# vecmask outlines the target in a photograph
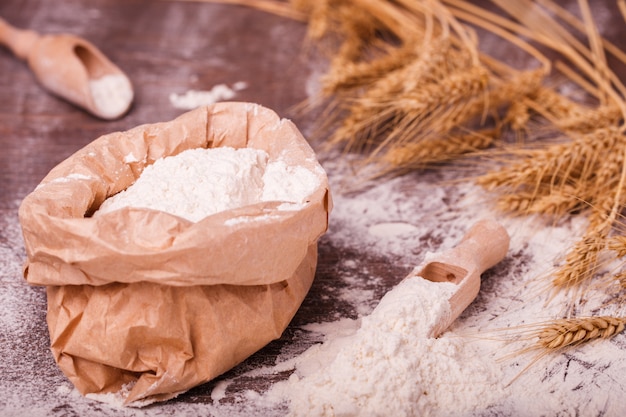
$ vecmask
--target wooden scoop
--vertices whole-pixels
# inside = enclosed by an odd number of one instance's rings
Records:
[[[127,112],[133,100],[133,88],[127,76],[100,51],[94,45],[83,39],[69,34],[49,35],[41,36],[34,31],[17,29],[0,18],[0,44],[4,45],[20,59],[26,61],[42,86],[51,92],[86,110],[92,114],[103,119],[116,119]]]
[[[457,246],[452,249],[441,253],[428,256],[424,263],[417,267],[409,276],[419,276],[432,282],[450,282],[459,286],[449,300],[451,311],[450,315],[435,325],[433,329],[433,337],[437,337],[447,329],[452,323],[476,297],[480,288],[480,277],[482,273],[502,260],[508,251],[509,243],[509,236],[505,229],[497,222],[490,220],[482,220],[472,226]]]

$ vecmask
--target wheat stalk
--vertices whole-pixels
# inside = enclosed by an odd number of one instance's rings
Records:
[[[509,194],[503,194],[498,197],[496,206],[501,211],[510,213],[514,215],[521,215],[540,214],[552,216],[558,218],[563,216],[576,210],[580,204],[579,200],[572,197],[581,193],[573,186],[566,185],[558,191],[552,190],[541,192],[519,191]]]
[[[382,158],[382,162],[389,164],[394,169],[399,167],[406,168],[413,168],[422,167],[456,158],[464,154],[472,153],[487,148],[493,144],[497,135],[496,129],[492,129],[458,135],[452,135],[444,137],[434,136],[416,143],[410,143],[400,146],[395,146],[389,149]]]
[[[329,145],[343,144],[346,149],[366,153],[366,162],[377,162],[389,169],[415,169],[455,158],[494,145],[497,136],[482,133],[489,129],[502,133],[506,127],[530,135],[531,122],[538,119],[555,132],[563,134],[559,142],[544,143],[541,147],[512,150],[508,164],[479,177],[477,183],[499,193],[498,206],[516,214],[538,213],[558,217],[578,211],[589,215],[589,227],[579,241],[572,246],[563,264],[553,275],[552,284],[557,288],[577,288],[595,275],[599,267],[599,256],[607,250],[624,255],[614,249],[619,242],[609,238],[619,212],[626,204],[624,185],[626,178],[625,136],[626,88],[609,66],[605,50],[626,62],[626,55],[603,39],[594,24],[588,0],[579,0],[580,20],[550,0],[493,1],[505,14],[492,13],[465,0],[321,0],[291,0],[294,10],[309,17],[309,38],[318,40],[330,34],[340,40],[333,52],[330,69],[323,81],[323,95],[330,99],[327,115],[334,113],[339,126],[330,136]],[[468,22],[493,33],[536,59],[540,69],[522,71],[512,68],[480,51],[475,33],[461,22]],[[598,102],[592,106],[578,103],[544,85],[544,78],[553,67]],[[551,49],[564,59],[553,64],[528,41]],[[571,26],[587,37],[587,43],[570,31]],[[569,24],[568,29],[559,22],[558,17]]]
[[[569,195],[573,200],[573,206],[582,205],[587,201],[593,203],[598,193],[598,185],[594,181],[598,178],[598,172],[604,177],[618,177],[622,167],[618,165],[605,166],[606,159],[602,159],[601,155],[611,154],[624,139],[624,135],[614,128],[597,129],[589,134],[579,135],[574,141],[554,144],[540,149],[514,151],[513,158],[520,160],[504,166],[499,170],[490,172],[477,178],[477,183],[491,190],[502,189],[511,194],[520,191],[526,193],[530,192],[538,196],[540,192],[559,193],[563,196],[568,194],[565,187],[570,187],[567,191],[578,190],[576,194]],[[617,157],[623,159],[623,153],[619,152]]]
[[[479,67],[474,67],[467,70],[452,74],[441,82],[428,84],[417,91],[398,95],[393,100],[387,99],[374,101],[363,99],[358,102],[380,121],[379,126],[386,124],[388,128],[381,143],[370,151],[370,158],[377,158],[379,153],[384,153],[384,150],[397,146],[401,146],[409,142],[417,142],[434,133],[445,134],[447,130],[440,127],[448,125],[457,125],[453,121],[458,118],[463,118],[468,109],[467,102],[476,96],[485,93],[488,76],[484,69]],[[351,134],[360,134],[357,130]],[[345,134],[344,130],[339,133]]]
[[[376,82],[390,73],[406,66],[407,62],[411,62],[416,56],[417,52],[415,46],[411,44],[407,44],[400,47],[385,50],[379,58],[366,61],[357,62],[347,61],[337,58],[331,65],[328,73],[322,77],[323,94],[330,96],[348,90],[369,85]]]
[[[506,385],[507,386],[511,384],[541,359],[549,355],[564,351],[595,340],[608,340],[624,331],[626,324],[626,317],[620,316],[602,315],[604,316],[585,316],[554,319],[546,321],[490,330],[495,335],[505,333],[502,336],[495,337],[506,342],[521,342],[526,344],[522,348],[502,357],[502,359],[515,358],[522,354],[539,351],[526,366],[517,373]]]
[[[620,235],[616,236],[613,236],[607,240],[607,248],[612,251],[616,252],[616,256],[619,258],[626,256],[626,236]]]
[[[481,91],[485,91],[488,75],[483,68],[477,67],[459,69],[436,65],[438,61],[447,62],[446,54],[460,54],[450,47],[446,48],[448,41],[437,42],[444,48],[428,49],[410,64],[383,78],[361,96],[353,99],[347,115],[339,128],[335,130],[330,140],[330,144],[346,143],[349,150],[368,150],[372,159],[384,149],[414,141],[416,142],[434,132],[446,135],[453,126],[457,126],[466,113],[475,111],[466,104],[475,98]],[[376,144],[369,142],[369,138],[385,138]],[[411,82],[403,82],[409,74]],[[450,74],[444,74],[449,70],[456,71]],[[445,130],[440,127],[451,126]]]
[[[623,122],[623,115],[620,109],[616,105],[608,104],[592,109],[586,109],[570,115],[566,117],[559,118],[555,121],[555,125],[560,129],[566,132],[583,133],[592,133],[594,130],[616,126]]]
[[[561,349],[578,345],[596,339],[608,339],[622,332],[626,325],[626,317],[596,316],[585,317],[558,319],[548,323],[536,331],[537,344],[540,348],[552,350]]]
[[[369,98],[364,98],[359,101],[376,110],[385,110],[391,105],[394,110],[399,109],[408,113],[412,111],[422,114],[430,113],[437,110],[442,106],[450,106],[459,102],[468,97],[471,97],[485,90],[488,74],[484,68],[478,67],[465,68],[450,74],[440,82],[426,84],[417,90],[406,92],[394,98],[386,97],[376,100]]]
[[[606,236],[594,230],[592,230],[580,240],[574,244],[567,255],[563,266],[555,272],[552,281],[553,285],[557,288],[568,288],[577,287],[584,282],[588,281],[595,273],[599,267],[598,260],[599,253],[606,248]]]
[[[346,110],[348,114],[343,119],[339,128],[334,132],[329,140],[330,144],[346,142],[348,149],[356,149],[362,137],[369,137],[389,120],[379,114],[378,108],[381,100],[387,101],[389,97],[394,97],[399,94],[417,90],[424,85],[436,82],[444,78],[446,74],[446,62],[450,61],[453,54],[459,56],[452,48],[448,39],[439,38],[428,43],[421,48],[415,51],[416,57],[401,67],[384,75],[372,83],[362,94],[350,97],[343,92],[340,99],[347,102]],[[362,79],[352,83],[364,83],[367,81]],[[343,72],[342,68],[338,68],[337,72]],[[460,62],[457,58],[454,62]]]
[[[591,278],[597,271],[599,266],[598,259],[600,253],[606,249],[610,249],[609,244],[610,240],[609,235],[618,215],[625,203],[624,198],[626,182],[626,165],[625,158],[626,148],[619,146],[623,148],[608,154],[610,159],[601,166],[595,182],[595,191],[600,193],[595,206],[593,207],[587,232],[583,238],[577,242],[567,256],[565,264],[555,273],[553,284],[558,288],[569,288],[577,286]],[[622,140],[617,143],[622,144],[624,139],[623,135],[618,135]]]
[[[624,163],[622,152],[615,152],[625,143],[621,125],[625,118],[621,84],[607,67],[602,40],[592,22],[588,3],[580,1],[583,20],[580,24],[589,38],[589,46],[585,46],[548,15],[526,0],[517,5],[496,0],[497,4],[513,16],[518,16],[523,9],[533,9],[537,20],[525,17],[517,23],[484,11],[463,0],[444,0],[451,8],[444,14],[438,2],[433,2],[437,17],[425,11],[425,3],[400,1],[395,9],[390,3],[373,0],[367,2],[368,12],[381,11],[381,28],[398,21],[398,10],[410,11],[408,20],[432,26],[423,26],[413,33],[428,33],[428,40],[416,48],[414,56],[401,44],[388,55],[369,61],[356,62],[344,72],[350,81],[341,90],[363,87],[356,96],[343,96],[347,116],[332,137],[331,143],[347,142],[349,149],[367,152],[371,161],[379,159],[389,166],[399,168],[417,168],[464,155],[471,148],[478,149],[494,144],[462,142],[453,132],[479,116],[496,115],[499,109],[508,107],[502,125],[509,125],[515,130],[526,129],[533,114],[539,114],[568,136],[565,141],[536,149],[514,151],[512,155],[516,162],[480,177],[477,182],[489,189],[501,190],[498,205],[519,214],[540,213],[559,217],[590,206],[590,229],[572,249],[552,280],[556,288],[578,286],[593,276],[598,267],[598,256],[605,249],[607,236],[616,212],[625,203],[616,191]],[[454,17],[477,24],[502,36],[536,57],[542,66],[539,70],[518,72],[483,54],[477,54],[469,33],[460,29]],[[513,39],[516,35],[526,36],[555,50],[567,58],[570,66],[560,63],[558,69],[601,101],[599,107],[591,108],[575,102],[541,84],[550,64],[531,47]],[[395,61],[392,53],[404,54],[408,62]],[[575,69],[579,69],[590,81],[578,76]],[[370,74],[380,74],[374,82]],[[358,53],[345,61],[358,59]],[[454,36],[447,28],[454,26]],[[390,68],[388,75],[381,68]],[[343,94],[333,87],[330,91]],[[409,38],[397,35],[401,41]]]
[[[609,67],[605,50],[626,63],[626,53],[600,37],[587,0],[579,0],[580,19],[550,0],[493,0],[508,16],[491,12],[464,0],[291,0],[291,11],[281,2],[258,0],[259,6],[296,19],[308,18],[308,38],[319,41],[332,36],[330,69],[322,81],[322,96],[328,104],[324,117],[334,129],[327,143],[332,146],[342,144],[346,150],[366,153],[366,162],[378,162],[384,170],[415,169],[453,159],[493,146],[506,128],[532,137],[531,122],[560,133],[560,141],[544,143],[540,146],[514,149],[501,167],[478,177],[477,184],[498,192],[497,207],[515,214],[542,214],[558,218],[578,211],[590,219],[587,230],[568,252],[562,265],[552,274],[551,285],[557,289],[578,289],[596,275],[601,265],[600,256],[610,250],[617,259],[626,256],[626,236],[612,235],[619,213],[626,205],[626,120],[626,87]],[[626,318],[605,316],[555,320],[535,327],[536,347],[547,353],[596,339],[607,339],[624,330]],[[534,58],[540,68],[523,70],[511,67],[479,50],[476,35],[465,23],[490,31]],[[578,103],[544,84],[552,68],[596,101],[593,105]],[[552,63],[535,45],[546,46],[561,57]],[[626,288],[626,271],[612,276],[621,288]],[[617,1],[621,12],[626,16],[626,0]],[[574,28],[587,38],[585,42],[567,29]],[[254,0],[231,1],[240,4],[254,4]],[[622,304],[625,297],[613,297]],[[566,28],[557,19],[567,22]]]

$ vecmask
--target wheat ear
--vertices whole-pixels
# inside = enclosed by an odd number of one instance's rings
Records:
[[[450,135],[443,137],[430,137],[424,140],[391,147],[382,157],[382,161],[388,163],[394,168],[409,168],[424,167],[432,164],[441,162],[483,149],[487,148],[493,144],[498,132],[494,129],[466,133],[461,135]]]
[[[571,346],[575,346],[596,339],[608,339],[620,333],[624,330],[626,323],[626,317],[596,316],[586,317],[560,319],[556,320],[547,324],[537,332],[538,341],[537,342],[538,347],[552,350],[565,348]]]
[[[599,267],[598,259],[600,252],[606,248],[606,236],[596,230],[592,230],[580,240],[576,242],[567,255],[563,266],[555,272],[552,282],[555,287],[560,288],[569,288],[576,287],[588,280],[593,276]]]

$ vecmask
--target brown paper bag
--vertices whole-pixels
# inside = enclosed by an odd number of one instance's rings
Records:
[[[59,366],[81,393],[124,393],[126,405],[142,405],[171,398],[228,370],[271,341],[279,337],[299,307],[312,282],[317,262],[317,240],[327,230],[331,201],[327,178],[309,145],[293,124],[261,106],[247,103],[222,103],[190,111],[170,122],[140,126],[131,130],[103,135],[55,167],[22,203],[19,213],[27,255],[24,276],[30,284],[48,286],[48,321],[52,351]],[[195,223],[164,212],[129,207],[95,217],[90,216],[106,198],[130,186],[146,166],[161,158],[195,147],[253,147],[267,151],[271,160],[280,158],[288,164],[306,166],[319,176],[321,186],[310,195],[304,208],[295,211],[277,210],[279,202],[266,202],[217,213]],[[246,220],[225,224],[230,219]]]

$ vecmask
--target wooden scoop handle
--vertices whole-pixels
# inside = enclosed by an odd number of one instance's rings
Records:
[[[503,259],[508,251],[510,238],[505,228],[495,221],[491,220],[482,220],[473,225],[456,247],[450,250],[449,255],[452,258],[458,258],[464,261],[466,265],[473,265],[472,269],[476,271],[480,274],[495,265]]]
[[[19,29],[11,25],[1,18],[0,19],[0,43],[10,49],[16,57],[22,60],[27,60],[30,51],[34,45],[39,40],[40,35],[34,31],[30,30],[25,30]]]
[[[487,269],[493,266],[505,257],[509,247],[509,236],[505,229],[498,223],[492,220],[482,220],[471,227],[457,246],[445,252],[436,255],[427,260],[423,267],[418,267],[413,274],[434,282],[451,282],[457,285],[457,289],[448,301],[450,306],[450,315],[435,325],[432,331],[433,337],[438,337],[465,309],[476,297],[480,288],[480,275]]]

